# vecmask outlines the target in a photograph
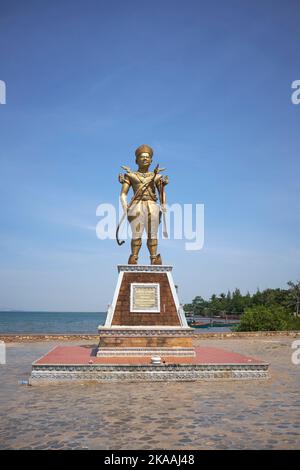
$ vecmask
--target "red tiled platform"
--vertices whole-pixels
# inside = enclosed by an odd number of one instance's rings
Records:
[[[151,364],[151,356],[136,357],[138,356],[96,357],[97,349],[80,346],[57,346],[51,351],[33,363],[30,381],[32,385],[36,384],[63,383],[67,381],[88,381],[105,382],[110,381],[121,382],[166,381],[192,381],[218,379],[259,379],[268,377],[268,364],[263,361],[236,353],[212,347],[195,347],[196,357],[185,357],[165,356],[160,365]]]
[[[57,346],[33,364],[50,364],[87,365],[91,361],[95,364],[139,364],[143,365],[151,363],[151,356],[137,357],[123,357],[119,356],[111,357],[97,357],[94,349],[89,348],[82,346]],[[195,347],[196,357],[178,357],[166,356],[164,360],[166,364],[252,364],[261,364],[264,362],[254,358],[212,347]]]

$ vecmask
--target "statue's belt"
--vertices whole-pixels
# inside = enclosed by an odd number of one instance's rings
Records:
[[[133,201],[132,206],[141,202],[155,202],[157,201],[157,197],[155,195],[155,198],[150,196],[142,196],[140,200],[139,198]]]

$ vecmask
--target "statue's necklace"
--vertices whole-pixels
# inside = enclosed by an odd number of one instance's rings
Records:
[[[137,172],[139,176],[142,176],[140,177],[144,178],[148,176],[150,176],[151,173],[149,172],[145,173],[141,172]]]

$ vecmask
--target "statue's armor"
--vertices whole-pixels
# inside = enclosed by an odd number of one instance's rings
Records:
[[[155,184],[161,179],[161,175],[157,175],[153,181],[154,172],[143,173],[135,172],[131,172],[124,175],[124,182],[127,182],[132,188],[135,195],[143,185],[147,185],[152,180],[153,180],[137,198],[131,206],[128,212],[128,220],[131,224],[132,236],[133,239],[140,239],[145,228],[149,239],[157,239],[157,233],[160,220],[160,212],[158,204],[156,204],[157,199],[156,188]]]
[[[132,186],[134,194],[138,191],[140,187],[154,179],[153,178],[154,174],[153,172],[144,173],[138,172],[131,172],[124,175],[124,181],[129,183]],[[157,175],[154,181],[152,181],[145,191],[139,197],[138,195],[137,201],[146,201],[148,200],[157,201],[156,189],[155,184],[161,179],[161,175]]]

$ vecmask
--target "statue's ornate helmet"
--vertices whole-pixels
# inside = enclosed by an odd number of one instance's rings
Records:
[[[153,149],[149,146],[145,144],[142,144],[137,148],[135,152],[136,160],[139,155],[143,153],[148,153],[152,159],[153,153]]]

